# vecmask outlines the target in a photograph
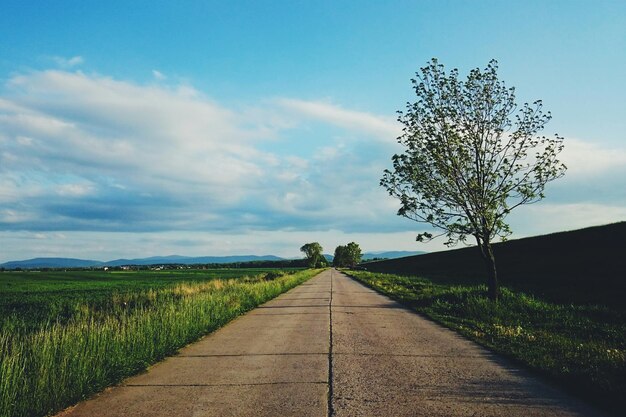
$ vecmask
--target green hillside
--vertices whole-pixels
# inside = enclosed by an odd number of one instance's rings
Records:
[[[621,309],[626,309],[626,221],[613,224],[521,239],[495,244],[494,250],[500,279],[503,286],[517,289],[557,302],[584,304],[602,304]],[[453,250],[362,264],[368,271],[427,277],[436,282],[466,284],[485,283],[485,275],[482,260],[476,246]]]

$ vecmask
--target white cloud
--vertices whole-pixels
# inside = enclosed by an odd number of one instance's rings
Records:
[[[590,202],[585,202],[565,204],[556,204],[546,201],[538,204],[520,208],[510,217],[514,232],[513,238],[518,237],[550,233],[618,222],[626,220],[626,205],[605,204]]]
[[[20,108],[0,115],[0,123],[9,130],[31,138],[31,147],[37,144],[38,156],[48,160],[54,159],[83,172],[91,167],[114,178],[118,170],[133,171],[137,182],[141,184],[145,182],[175,184],[181,181],[202,184],[205,191],[214,191],[210,185],[231,185],[233,194],[241,186],[263,174],[262,164],[270,157],[247,146],[247,141],[257,136],[255,130],[243,128],[235,113],[221,107],[188,88],[171,89],[141,86],[108,78],[55,71],[48,71],[15,77],[10,83]],[[33,154],[21,155],[30,160]]]
[[[416,232],[408,231],[389,233],[348,233],[338,230],[314,231],[282,231],[254,231],[243,234],[190,232],[181,232],[173,231],[154,233],[94,232],[36,233],[22,231],[10,232],[0,231],[0,240],[7,243],[7,248],[0,256],[0,262],[38,257],[71,257],[107,261],[123,257],[136,258],[160,255],[182,254],[188,256],[223,256],[237,254],[253,254],[264,255],[271,254],[288,258],[300,258],[304,255],[298,250],[305,242],[318,241],[323,246],[324,252],[332,254],[336,246],[353,241],[358,242],[363,250],[368,252],[389,250],[434,251],[445,249],[441,243],[419,244],[415,242]]]
[[[84,63],[84,60],[82,56],[76,56],[69,58],[62,57],[58,56],[53,56],[52,59],[59,67],[63,69],[67,69],[80,65]]]
[[[75,184],[69,183],[67,184],[63,184],[57,187],[57,194],[64,197],[80,197],[89,195],[94,193],[94,184]]]
[[[369,113],[345,109],[334,104],[317,101],[308,101],[286,98],[275,100],[278,104],[286,109],[302,116],[308,117],[339,126],[350,130],[363,132],[367,133],[384,141],[394,141],[401,134],[401,126],[391,117],[385,117]]]
[[[30,218],[41,219],[21,226],[28,230],[153,230],[291,229],[324,229],[338,226],[337,213],[347,229],[360,220],[349,206],[364,199],[368,188],[375,188],[383,165],[368,163],[367,155],[380,141],[375,137],[384,130],[383,117],[342,110],[341,117],[347,117],[348,122],[332,121],[344,130],[356,129],[362,139],[349,147],[329,140],[328,144],[307,142],[309,151],[302,152],[297,122],[286,122],[292,115],[282,105],[268,106],[267,102],[240,110],[226,108],[188,85],[141,85],[98,75],[51,70],[19,75],[9,80],[4,97],[0,101],[0,139],[3,145],[0,173],[0,193],[11,197],[3,201],[11,211],[25,206]],[[284,149],[286,144],[301,153],[295,155]],[[369,204],[368,212],[378,205]]]
[[[18,224],[34,220],[32,214],[21,211],[9,209],[4,210],[0,210],[0,222],[8,225],[13,224]]]
[[[157,70],[152,70],[152,74],[155,79],[161,81],[166,80],[167,78],[164,74]]]
[[[561,156],[562,161],[568,166],[567,176],[585,177],[620,172],[623,174],[626,169],[626,148],[607,148],[592,142],[582,140],[573,138],[566,138],[564,142],[565,146]]]

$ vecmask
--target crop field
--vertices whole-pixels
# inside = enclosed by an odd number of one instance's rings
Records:
[[[101,270],[49,271],[7,271],[0,274],[0,330],[4,330],[6,325],[13,330],[18,322],[21,329],[38,329],[42,323],[64,321],[72,318],[78,310],[88,305],[91,309],[106,310],[117,307],[121,299],[141,298],[143,292],[163,289],[181,284],[202,283],[216,279],[240,278],[244,276],[253,277],[277,271],[275,269],[259,268],[254,269],[171,270],[161,271],[142,270],[138,271],[105,271]]]
[[[316,275],[320,270],[218,269],[212,270],[138,271],[86,271],[0,272],[0,417],[45,416],[72,404],[143,369],[245,312]]]
[[[424,278],[358,271],[348,271],[351,276],[382,293],[398,300],[411,308],[508,357],[558,382],[583,397],[610,411],[622,413],[626,406],[626,314],[622,308],[613,308],[607,305],[583,303],[579,305],[559,303],[543,300],[519,291],[503,288],[501,300],[496,304],[486,298],[486,287],[477,285],[443,283]],[[584,294],[579,294],[578,299],[584,299]]]

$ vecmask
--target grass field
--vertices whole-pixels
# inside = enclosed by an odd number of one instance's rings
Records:
[[[14,330],[17,322],[25,329],[37,329],[45,322],[63,322],[68,320],[87,305],[93,310],[105,311],[119,307],[119,302],[139,302],[133,298],[141,297],[142,291],[149,290],[154,291],[183,283],[206,282],[215,279],[239,278],[243,276],[257,276],[275,271],[275,269],[260,268],[254,269],[173,270],[161,271],[142,270],[138,271],[125,271],[81,270],[69,271],[55,270],[42,272],[38,271],[6,271],[0,274],[0,331],[4,331],[5,325]]]
[[[141,271],[119,272],[89,271],[55,272],[0,272],[0,417],[42,416],[55,412],[139,371],[247,311],[314,276],[320,271],[234,270]]]
[[[422,278],[358,271],[349,271],[350,275],[369,286],[404,303],[414,309],[480,343],[521,363],[561,383],[579,395],[619,415],[626,407],[626,313],[621,309],[585,303],[578,305],[549,302],[515,291],[504,288],[501,301],[496,304],[486,299],[486,288],[482,286],[438,283]]]

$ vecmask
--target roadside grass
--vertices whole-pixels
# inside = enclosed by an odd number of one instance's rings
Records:
[[[62,271],[57,270],[45,271],[7,271],[0,273],[0,333],[12,332],[18,323],[20,328],[36,330],[44,323],[52,321],[57,322],[66,322],[87,305],[90,309],[103,312],[116,307],[116,300],[133,304],[141,303],[142,293],[194,282],[203,283],[216,279],[240,278],[245,275],[256,276],[263,274],[275,273],[276,269],[256,268],[252,269],[202,269],[154,271],[147,270],[131,271],[108,271],[96,270]],[[294,269],[279,269],[286,272]]]
[[[395,299],[475,341],[553,379],[577,394],[612,412],[622,412],[626,407],[626,313],[603,306],[562,304],[547,302],[526,294],[502,288],[502,300],[495,304],[486,298],[486,287],[436,284],[427,279],[361,271],[345,271],[352,277],[374,289]]]
[[[305,270],[297,272],[274,271],[236,278],[200,280],[148,287],[133,291],[110,291],[107,298],[100,292],[96,298],[82,300],[71,297],[65,299],[60,295],[56,301],[62,308],[63,313],[56,318],[42,313],[35,318],[21,315],[19,310],[1,318],[0,349],[0,417],[46,416],[77,402],[102,389],[140,371],[189,343],[218,328],[239,315],[300,284],[317,274],[321,270]],[[55,310],[43,309],[48,313]]]

